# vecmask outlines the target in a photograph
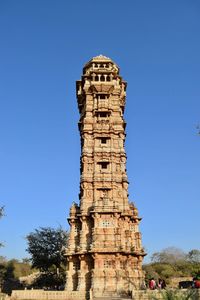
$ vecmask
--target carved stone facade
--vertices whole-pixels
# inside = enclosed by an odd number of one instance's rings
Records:
[[[119,68],[112,60],[102,55],[92,58],[84,67],[82,78],[76,83],[78,104],[80,115],[79,127],[81,139],[81,170],[79,205],[73,203],[69,214],[70,233],[69,242],[66,254],[68,265],[67,270],[66,291],[92,292],[93,297],[105,295],[126,293],[140,287],[143,280],[142,261],[145,254],[141,244],[141,235],[138,228],[139,220],[137,208],[128,200],[128,182],[126,170],[126,155],[124,147],[126,123],[124,119],[124,113],[126,94],[126,83],[119,74]]]

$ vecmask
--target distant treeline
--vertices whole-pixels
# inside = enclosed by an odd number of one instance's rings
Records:
[[[180,249],[174,247],[170,247],[165,249],[160,252],[154,253],[151,258],[151,262],[143,266],[145,273],[146,280],[149,280],[150,278],[154,278],[158,280],[160,278],[164,279],[168,284],[172,278],[177,277],[195,277],[200,279],[200,250],[196,249],[193,249],[187,253],[184,252]]]

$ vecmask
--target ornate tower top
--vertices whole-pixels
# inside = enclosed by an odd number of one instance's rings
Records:
[[[101,72],[108,73],[106,72],[111,72],[117,74],[119,74],[119,68],[115,62],[114,62],[109,58],[105,56],[101,55],[94,57],[90,60],[90,61],[86,63],[83,69],[83,74],[88,74],[93,71],[97,71],[97,70]]]
[[[99,55],[94,57],[88,62],[87,62],[85,66],[91,62],[110,62],[114,64],[115,64],[110,58],[105,56],[101,54]]]

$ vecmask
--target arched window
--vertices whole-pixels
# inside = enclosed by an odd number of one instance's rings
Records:
[[[107,81],[110,82],[111,81],[110,76],[109,74],[107,77]]]
[[[100,94],[99,97],[99,99],[104,100],[106,99],[106,95],[104,94]]]
[[[101,74],[100,81],[105,81],[105,77],[106,76],[102,75]]]
[[[73,262],[73,270],[77,270],[75,271],[80,270],[80,261],[77,261]]]

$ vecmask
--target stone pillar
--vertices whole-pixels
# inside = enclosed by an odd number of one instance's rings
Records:
[[[83,216],[81,219],[82,223],[82,229],[80,233],[80,250],[82,251],[86,251],[87,249],[87,239],[86,237],[88,233],[87,223],[85,222],[87,222],[86,217]]]
[[[65,290],[70,291],[74,290],[73,289],[73,282],[72,278],[73,272],[73,261],[70,259],[72,259],[70,256],[69,260],[68,265],[69,263],[69,267],[67,271],[66,272],[66,279]]]
[[[71,219],[70,222],[70,226],[71,224],[69,239],[68,248],[70,253],[74,251],[75,249],[75,226],[74,219]]]
[[[81,291],[85,291],[86,289],[86,279],[87,265],[85,259],[85,258],[82,254],[80,257],[80,270],[78,272],[78,286],[77,290]]]

